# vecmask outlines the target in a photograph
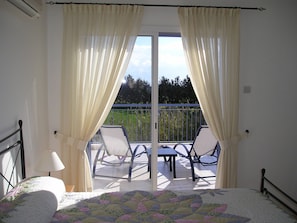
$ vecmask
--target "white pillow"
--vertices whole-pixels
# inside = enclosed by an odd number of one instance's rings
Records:
[[[0,200],[0,222],[26,222],[35,223],[49,222],[57,209],[59,203],[63,198],[65,191],[65,186],[63,181],[57,178],[52,177],[48,176],[43,176],[39,177],[32,177],[25,180],[21,182]]]
[[[25,180],[17,185],[21,187],[21,191],[28,193],[29,192],[33,192],[43,190],[52,192],[56,197],[58,202],[62,201],[65,191],[66,191],[64,182],[60,179],[48,176],[39,176],[37,177],[32,177]]]

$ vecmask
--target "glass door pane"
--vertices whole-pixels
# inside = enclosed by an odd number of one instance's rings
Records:
[[[152,38],[149,36],[139,36],[136,41],[130,61],[124,79],[117,97],[112,109],[105,123],[106,124],[122,125],[126,128],[130,143],[149,143],[151,140],[151,128],[150,130],[151,122],[151,78],[152,66],[151,60]]]
[[[170,144],[182,141],[184,141],[185,137],[184,127],[185,121],[185,114],[184,110],[188,103],[191,103],[190,96],[187,91],[188,85],[191,85],[184,55],[181,37],[177,36],[159,36],[159,80],[158,78],[159,86],[159,140],[160,144]],[[192,90],[192,95],[196,98]]]

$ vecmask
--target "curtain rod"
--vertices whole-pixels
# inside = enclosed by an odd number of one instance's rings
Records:
[[[223,6],[212,6],[188,5],[167,5],[159,4],[161,5],[155,4],[128,4],[110,3],[94,3],[76,2],[59,2],[49,1],[45,3],[48,4],[52,5],[59,4],[81,4],[106,5],[135,5],[149,7],[196,7],[215,8],[221,8],[234,9],[251,10],[255,10],[262,11],[266,10],[265,8],[261,7],[239,7],[233,6],[235,7]]]

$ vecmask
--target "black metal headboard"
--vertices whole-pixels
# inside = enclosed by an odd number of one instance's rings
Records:
[[[296,218],[297,216],[297,201],[294,199],[292,197],[282,190],[266,177],[265,174],[266,170],[263,168],[261,171],[261,182],[260,191],[267,196],[272,198],[278,202],[280,204],[284,206],[284,208],[288,209]],[[270,188],[266,187],[266,184],[270,186]]]
[[[15,186],[16,180],[14,177],[17,175],[20,179],[26,178],[25,161],[24,147],[22,127],[22,120],[19,120],[18,123],[19,127],[13,132],[8,135],[2,139],[0,139],[0,164],[2,164],[0,168],[0,180],[1,184],[7,184],[7,188],[2,192],[6,193]],[[4,160],[6,155],[9,155],[11,160],[9,162],[10,168],[3,167],[3,164],[5,164],[5,160]]]

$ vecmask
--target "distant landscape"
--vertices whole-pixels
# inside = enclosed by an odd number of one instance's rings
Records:
[[[183,80],[178,77],[172,80],[162,77],[159,82],[159,104],[163,104],[159,108],[159,141],[168,142],[192,141],[198,128],[204,121],[198,101],[191,84],[190,79],[187,75]],[[151,142],[151,87],[149,83],[140,79],[135,79],[130,75],[128,75],[122,84],[120,90],[113,107],[108,117],[105,122],[105,124],[122,125],[126,128],[130,141],[135,142]]]
[[[168,79],[163,76],[159,82],[159,104],[169,104],[192,103],[190,104],[198,103],[198,100],[195,94],[189,76],[181,80],[179,76],[174,79]],[[127,75],[124,82],[122,84],[118,95],[116,99],[115,104],[129,104],[133,103],[142,104],[151,104],[151,88],[150,84],[146,81],[139,79],[134,79],[131,75]]]

